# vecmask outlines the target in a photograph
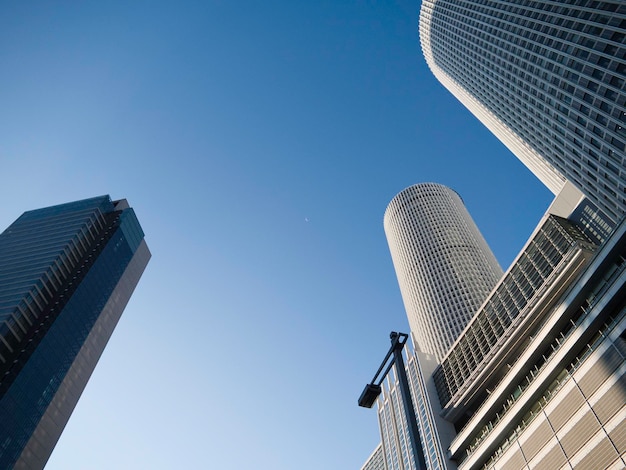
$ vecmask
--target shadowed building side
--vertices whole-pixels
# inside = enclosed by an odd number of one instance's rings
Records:
[[[125,200],[112,201],[107,195],[25,213],[0,235],[0,423],[0,468],[34,469],[44,467],[151,256],[134,212]]]

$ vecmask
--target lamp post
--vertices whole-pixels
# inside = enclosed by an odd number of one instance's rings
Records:
[[[380,394],[382,382],[387,375],[393,365],[395,365],[408,426],[409,436],[417,470],[427,470],[424,453],[419,437],[419,430],[417,424],[416,416],[410,391],[402,354],[402,350],[409,336],[406,333],[390,332],[391,346],[379,368],[371,382],[366,385],[358,401],[358,405],[362,407],[371,408]],[[393,360],[389,360],[393,355]]]

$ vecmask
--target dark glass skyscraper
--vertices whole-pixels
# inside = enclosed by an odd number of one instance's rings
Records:
[[[151,256],[135,214],[126,200],[112,201],[108,195],[26,212],[0,235],[0,468],[43,468],[48,459]]]

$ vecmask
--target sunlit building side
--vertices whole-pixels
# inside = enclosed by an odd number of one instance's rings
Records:
[[[379,444],[369,457],[366,462],[361,468],[361,470],[386,470],[385,462],[383,454],[382,444]]]
[[[614,222],[619,221],[626,211],[626,4],[622,1],[561,0],[551,1],[519,0],[423,0],[420,14],[420,40],[425,59],[436,78],[514,153],[553,193],[558,194],[566,181],[570,181]]]
[[[502,270],[456,191],[439,184],[423,183],[406,188],[393,198],[384,214],[384,227],[410,325],[413,346],[405,349],[407,370],[422,443],[428,468],[435,470],[455,468],[454,463],[444,458],[447,443],[454,435],[451,425],[439,418],[439,406],[431,373],[501,276]],[[377,400],[380,431],[386,468],[390,470],[413,470],[415,466],[408,439],[407,424],[396,374],[392,371],[385,382],[381,396]]]
[[[420,350],[439,359],[444,355],[502,275],[502,270],[460,197],[455,191],[440,184],[424,183],[408,187],[395,196],[389,204],[384,215],[384,228],[412,334]]]
[[[624,344],[626,325],[626,225],[626,163],[625,159],[626,123],[626,6],[624,2],[575,0],[550,1],[424,0],[420,16],[420,38],[425,59],[438,80],[478,118],[554,193],[558,196],[511,267],[445,356],[433,374],[443,410],[441,416],[454,425],[457,435],[448,447],[448,458],[458,465],[459,470],[509,468],[626,468],[626,354]]]

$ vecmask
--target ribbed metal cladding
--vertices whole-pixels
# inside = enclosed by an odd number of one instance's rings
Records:
[[[564,0],[544,1],[524,0],[423,0],[420,15],[420,38],[424,56],[435,77],[480,120],[553,192],[557,193],[566,179],[572,182],[613,220],[617,222],[626,211],[626,153],[626,4],[622,1]]]
[[[440,360],[480,306],[502,275],[502,270],[459,196],[456,192],[440,184],[424,183],[407,188],[394,197],[385,212],[384,227],[410,326],[419,348]]]
[[[470,326],[461,334],[442,360],[434,375],[441,404],[447,404],[471,384],[477,371],[484,370],[486,360],[493,354],[502,348],[508,337],[525,317],[532,312],[533,298],[553,282],[554,277],[568,268],[570,261],[583,251],[590,253],[596,248],[584,238],[584,234],[574,225],[565,219],[550,215],[508,271],[472,320]]]

